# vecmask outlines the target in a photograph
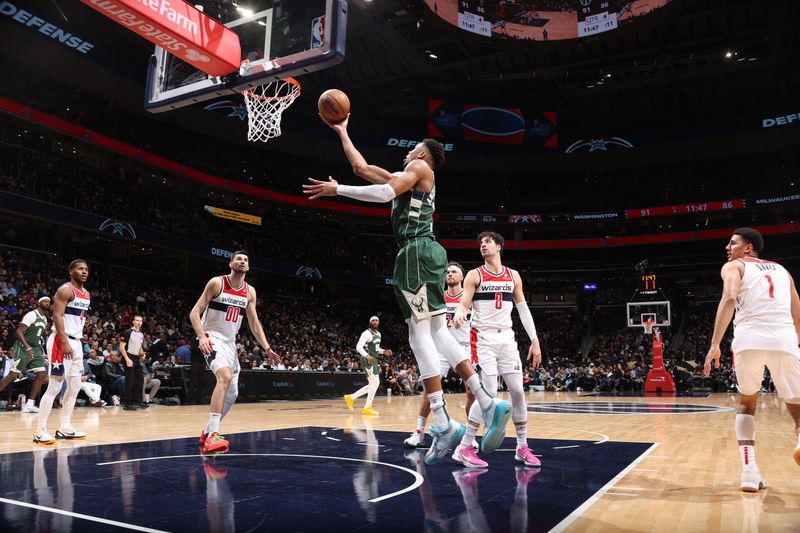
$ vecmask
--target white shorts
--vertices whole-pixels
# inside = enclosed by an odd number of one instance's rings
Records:
[[[221,368],[225,367],[229,368],[233,371],[233,375],[237,375],[240,370],[240,366],[237,355],[237,351],[235,341],[230,341],[220,336],[212,331],[207,334],[212,343],[212,351],[210,355],[205,357],[208,368],[215,374]]]
[[[47,353],[49,357],[49,375],[56,377],[68,377],[81,376],[83,373],[83,346],[79,339],[68,338],[68,342],[72,349],[73,355],[72,359],[68,359],[64,358],[60,338],[55,333],[51,333],[48,338],[46,343]]]
[[[755,350],[751,349],[741,351],[734,354],[734,362],[739,392],[745,395],[754,395],[760,391],[765,367],[769,368],[771,378],[774,384],[779,397],[785,400],[800,399],[800,358],[794,354],[779,350]]]
[[[513,329],[488,329],[479,330],[472,327],[471,334],[471,354],[473,363],[479,365],[481,371],[491,376],[501,375],[513,373],[522,374],[522,365],[518,348]]]
[[[440,370],[440,374],[442,378],[445,378],[448,374],[451,368],[450,364],[445,357],[441,354],[439,354]],[[464,350],[467,358],[471,357],[470,356],[470,344],[463,344],[459,343]]]

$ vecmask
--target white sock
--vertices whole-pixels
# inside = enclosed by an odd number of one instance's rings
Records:
[[[517,443],[517,448],[527,446],[527,422],[520,424],[515,424]]]
[[[60,418],[60,429],[67,430],[73,429],[71,423],[71,415],[73,411],[78,393],[80,390],[80,376],[71,376],[67,378],[67,390],[64,396]]]
[[[461,444],[463,446],[471,446],[476,437],[477,432],[480,426],[476,426],[471,423],[467,423],[466,430],[464,436],[462,437]]]
[[[744,468],[749,469],[749,468],[756,469],[758,468],[756,462],[755,449],[755,445],[740,445],[739,448],[740,455],[740,459]]]
[[[221,413],[209,413],[209,418],[208,423],[206,427],[206,433],[209,434],[219,431],[219,427],[221,418]]]
[[[492,402],[492,398],[484,388],[477,374],[474,374],[466,380],[465,384],[473,393],[482,410],[489,408]]]
[[[435,427],[439,430],[447,429],[449,425],[449,418],[446,409],[442,390],[428,394]]]
[[[33,398],[29,398],[26,403],[26,407],[34,407],[35,405],[35,401]]]
[[[417,418],[416,433],[420,433],[424,432],[427,421],[427,416],[418,416]]]

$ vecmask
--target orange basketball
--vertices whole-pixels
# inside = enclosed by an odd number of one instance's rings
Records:
[[[350,111],[350,102],[348,97],[343,91],[336,89],[329,89],[322,93],[318,101],[318,109],[320,114],[329,121],[335,123],[339,123],[345,119]]]

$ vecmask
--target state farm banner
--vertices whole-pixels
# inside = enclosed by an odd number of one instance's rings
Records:
[[[81,2],[121,25],[136,33],[196,68],[212,76],[222,76],[238,70],[241,62],[241,49],[238,35],[219,22],[182,0],[81,0]]]
[[[557,117],[555,112],[472,104],[466,104],[459,102],[430,99],[429,106],[428,134],[433,137],[448,139],[487,143],[533,146],[547,148],[558,148],[557,127]]]

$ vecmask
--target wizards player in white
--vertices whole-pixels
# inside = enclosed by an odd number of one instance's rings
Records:
[[[502,236],[494,232],[487,231],[479,235],[480,248],[485,264],[477,269],[471,270],[465,279],[463,295],[454,319],[457,328],[465,327],[468,307],[473,306],[471,338],[472,357],[477,359],[483,384],[491,394],[496,394],[499,374],[503,377],[511,395],[512,417],[515,426],[517,439],[515,459],[529,466],[540,466],[540,462],[527,445],[527,407],[524,394],[521,361],[512,325],[511,313],[512,307],[516,306],[522,323],[531,343],[527,357],[534,369],[541,363],[541,352],[533,319],[524,297],[522,283],[519,273],[502,265],[500,256],[505,241]],[[454,451],[453,458],[460,461],[467,467],[487,467],[487,463],[478,457],[472,445],[481,420],[480,412],[473,407],[469,414],[468,426],[460,446]]]
[[[465,328],[454,328],[453,319],[457,308],[463,294],[464,269],[460,264],[454,261],[450,261],[447,267],[445,279],[446,287],[444,294],[446,310],[447,326],[449,332],[462,347],[465,353],[469,354],[469,330]],[[425,446],[425,428],[430,410],[430,403],[426,393],[422,396],[415,430],[409,437],[404,440],[404,446],[411,448]],[[451,366],[445,357],[439,354],[440,372],[442,378],[446,378]],[[475,397],[469,387],[465,387],[467,398],[466,410],[468,414]]]
[[[56,439],[71,439],[84,438],[87,434],[75,430],[71,423],[71,416],[81,384],[81,376],[83,372],[83,352],[81,340],[83,335],[86,314],[90,306],[90,296],[83,286],[89,276],[89,265],[84,259],[74,259],[69,266],[70,281],[62,285],[55,293],[53,316],[53,330],[48,339],[46,345],[50,360],[50,375],[48,387],[40,403],[37,432],[33,438],[33,442],[44,444],[52,444],[56,441],[47,431],[47,423],[55,397],[60,393],[65,379],[67,383],[67,388],[62,407],[59,428],[56,432]]]
[[[245,282],[245,276],[249,269],[249,255],[243,251],[235,251],[229,264],[231,271],[229,275],[216,277],[210,280],[190,313],[190,321],[199,340],[199,347],[216,379],[216,385],[212,394],[208,424],[201,433],[202,453],[223,453],[229,449],[229,442],[219,434],[219,423],[235,402],[238,395],[238,380],[240,368],[237,356],[235,340],[245,312],[250,330],[263,349],[268,361],[274,364],[280,363],[280,357],[269,346],[256,311],[256,290]]]
[[[753,228],[736,229],[726,247],[728,262],[722,267],[723,293],[717,311],[711,343],[705,362],[704,373],[710,375],[713,363],[719,365],[721,341],[735,312],[732,348],[739,393],[739,405],[735,425],[743,469],[740,486],[744,492],[757,492],[766,486],[756,463],[754,417],[765,365],[769,370],[779,397],[786,403],[787,410],[794,420],[798,443],[793,452],[794,460],[800,465],[800,349],[797,344],[800,333],[800,299],[791,275],[779,264],[757,258],[763,248],[763,236]]]

